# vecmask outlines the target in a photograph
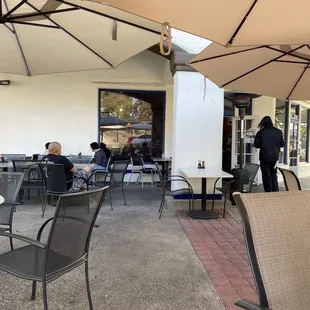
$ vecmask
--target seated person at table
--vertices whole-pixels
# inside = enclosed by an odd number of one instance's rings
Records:
[[[105,143],[100,143],[100,149],[103,150],[106,156],[107,160],[111,157],[111,153],[109,149],[107,148]]]
[[[128,151],[129,151],[129,155],[131,156],[135,156],[135,152],[136,152],[135,148],[132,143],[130,143]]]
[[[64,167],[66,177],[67,185],[68,192],[77,192],[81,190],[85,183],[84,179],[87,180],[89,171],[90,171],[90,166],[83,169],[77,169],[71,162],[67,157],[61,155],[61,147],[60,143],[56,142],[50,142],[48,149],[49,154],[43,157],[43,161],[52,164],[62,164]]]
[[[144,163],[145,162],[152,162],[150,149],[149,148],[147,143],[145,141],[142,145],[142,147],[139,152],[142,155]]]
[[[47,142],[45,145],[45,151],[44,155],[47,155],[49,153],[48,150],[50,143],[51,142]]]
[[[91,149],[94,153],[94,156],[93,161],[95,164],[96,165],[91,168],[91,172],[93,172],[97,170],[106,170],[107,162],[107,158],[104,151],[101,149],[100,148],[98,143],[96,142],[94,142],[90,144]]]

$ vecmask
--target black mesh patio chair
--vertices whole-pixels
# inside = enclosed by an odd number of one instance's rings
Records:
[[[310,191],[282,191],[282,192],[248,194],[235,193],[234,198],[243,220],[243,227],[248,255],[259,300],[258,304],[248,301],[246,297],[235,302],[240,308],[250,310],[294,310],[309,309],[310,301],[309,289],[310,285],[309,269],[310,255],[309,241],[310,237],[309,223],[310,211],[309,207]]]
[[[280,168],[278,168],[281,173],[282,174],[286,190],[287,191],[300,190],[302,189],[300,183],[300,182],[296,174],[291,170]]]
[[[90,156],[85,156],[71,155],[73,156],[68,156],[68,159],[74,164],[90,164],[90,163],[92,159],[92,157]]]
[[[99,181],[94,180],[93,185],[96,187],[100,187],[109,186],[109,196],[110,200],[111,210],[113,210],[113,207],[111,191],[116,188],[121,188],[125,207],[126,205],[126,200],[124,192],[124,179],[130,160],[126,160],[122,161],[114,161],[110,168],[110,171],[107,173],[103,171],[97,171],[96,175],[98,179],[102,174],[103,176],[103,180]]]
[[[138,174],[135,184],[139,184],[141,180],[142,187],[144,187],[143,170],[143,165],[142,161],[141,156],[133,156],[129,159],[131,160],[130,165],[131,163],[131,172],[128,180],[127,185],[129,185],[133,175]]]
[[[8,231],[12,233],[13,216],[16,205],[20,205],[17,201],[18,196],[21,186],[24,175],[24,173],[6,172],[0,172],[0,194],[4,199],[4,203],[0,205],[0,232]],[[10,238],[10,244],[12,250],[13,246],[12,238]]]
[[[222,187],[217,187],[217,182],[221,179],[219,178],[217,179],[214,185],[213,195],[212,210],[214,210],[215,194],[216,190],[221,192],[224,196],[223,218],[225,218],[227,198],[227,196],[231,196],[234,192],[249,193],[251,193],[253,184],[254,184],[255,178],[259,169],[259,165],[257,164],[247,163],[242,170],[240,177],[236,178],[228,183],[223,185]]]
[[[159,213],[159,219],[161,219],[162,214],[165,203],[165,198],[166,196],[170,196],[174,197],[178,195],[188,195],[189,199],[188,198],[189,206],[189,211],[195,210],[194,209],[194,194],[193,189],[191,185],[187,180],[186,178],[180,175],[170,175],[168,179],[164,180],[160,169],[158,164],[156,162],[155,164],[162,192],[161,203],[160,202]],[[172,190],[170,184],[174,182],[180,182],[184,184],[186,184],[184,188],[181,188],[176,190]]]
[[[89,305],[89,309],[93,309],[89,282],[88,267],[89,245],[93,228],[99,211],[103,202],[107,188],[102,188],[96,190],[78,193],[61,195],[58,200],[55,212],[54,217],[47,220],[41,227],[38,233],[36,240],[20,235],[2,232],[0,232],[0,236],[9,237],[23,241],[30,244],[0,255],[0,269],[21,278],[33,281],[31,300],[36,299],[36,283],[42,281],[44,310],[48,310],[47,291],[47,284],[58,278],[77,267],[83,264],[85,265],[85,274]],[[41,241],[41,236],[50,221],[51,223],[46,244]]]
[[[28,200],[30,200],[30,191],[33,190],[37,190],[42,202],[43,204],[43,200],[44,184],[42,175],[37,161],[27,160],[12,160],[14,169],[15,173],[16,172],[24,173],[24,177],[21,188],[20,195],[20,201],[22,201],[22,196],[23,198],[24,191],[28,191]]]
[[[68,193],[68,183],[73,180],[67,181],[66,178],[64,167],[62,164],[57,164],[41,163],[39,164],[45,186],[45,192],[43,205],[42,210],[42,219],[44,216],[47,203],[48,199],[50,203],[50,198],[54,196],[54,197],[58,197],[60,195]],[[87,187],[87,180],[83,179],[86,185]]]
[[[6,159],[7,157],[8,161],[19,160],[24,160],[26,158],[26,154],[6,154]]]

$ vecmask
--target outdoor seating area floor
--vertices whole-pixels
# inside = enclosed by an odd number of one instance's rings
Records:
[[[98,228],[94,228],[90,250],[90,280],[94,309],[107,310],[221,310],[225,308],[208,275],[203,268],[173,210],[164,209],[162,220],[158,220],[158,209],[160,201],[160,193],[157,188],[147,186],[143,187],[125,187],[125,193],[127,200],[127,208],[123,204],[119,189],[112,192],[114,210],[110,210],[110,204],[107,198],[97,220]],[[49,310],[64,309],[81,310],[89,309],[87,298],[83,267],[80,267],[49,284],[47,288],[49,305]],[[1,278],[0,283],[1,294],[0,299],[0,309],[11,310],[36,310],[43,309],[41,285],[38,285],[37,301],[30,301],[31,289],[31,282],[17,278],[4,272],[0,271]],[[25,199],[25,204],[18,207],[14,217],[13,232],[35,238],[40,225],[47,219],[53,215],[54,207],[47,206],[45,219],[41,219],[41,204],[29,204]],[[9,239],[0,236],[0,253],[9,250]],[[192,222],[178,214],[183,224]],[[24,245],[18,241],[14,241],[14,247]]]
[[[212,220],[194,220],[186,215],[186,211],[178,210],[177,215],[182,226],[203,266],[211,278],[217,291],[221,297],[225,305],[228,310],[241,309],[233,304],[235,301],[241,298],[258,303],[258,297],[256,293],[253,276],[249,264],[248,256],[246,250],[245,241],[241,224],[236,221],[231,215],[226,213],[226,217]]]

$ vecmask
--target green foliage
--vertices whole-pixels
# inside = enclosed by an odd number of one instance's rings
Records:
[[[136,122],[145,121],[152,121],[152,115],[151,104],[145,102],[122,94],[117,93],[105,92],[101,92],[101,116],[103,117],[108,114],[103,112],[108,112],[112,116],[122,118],[132,121]]]

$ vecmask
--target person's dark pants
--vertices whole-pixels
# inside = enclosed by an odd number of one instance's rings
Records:
[[[260,162],[260,166],[262,173],[263,184],[265,192],[275,192],[279,191],[278,184],[277,175],[277,171],[275,167],[276,166],[276,162]]]

